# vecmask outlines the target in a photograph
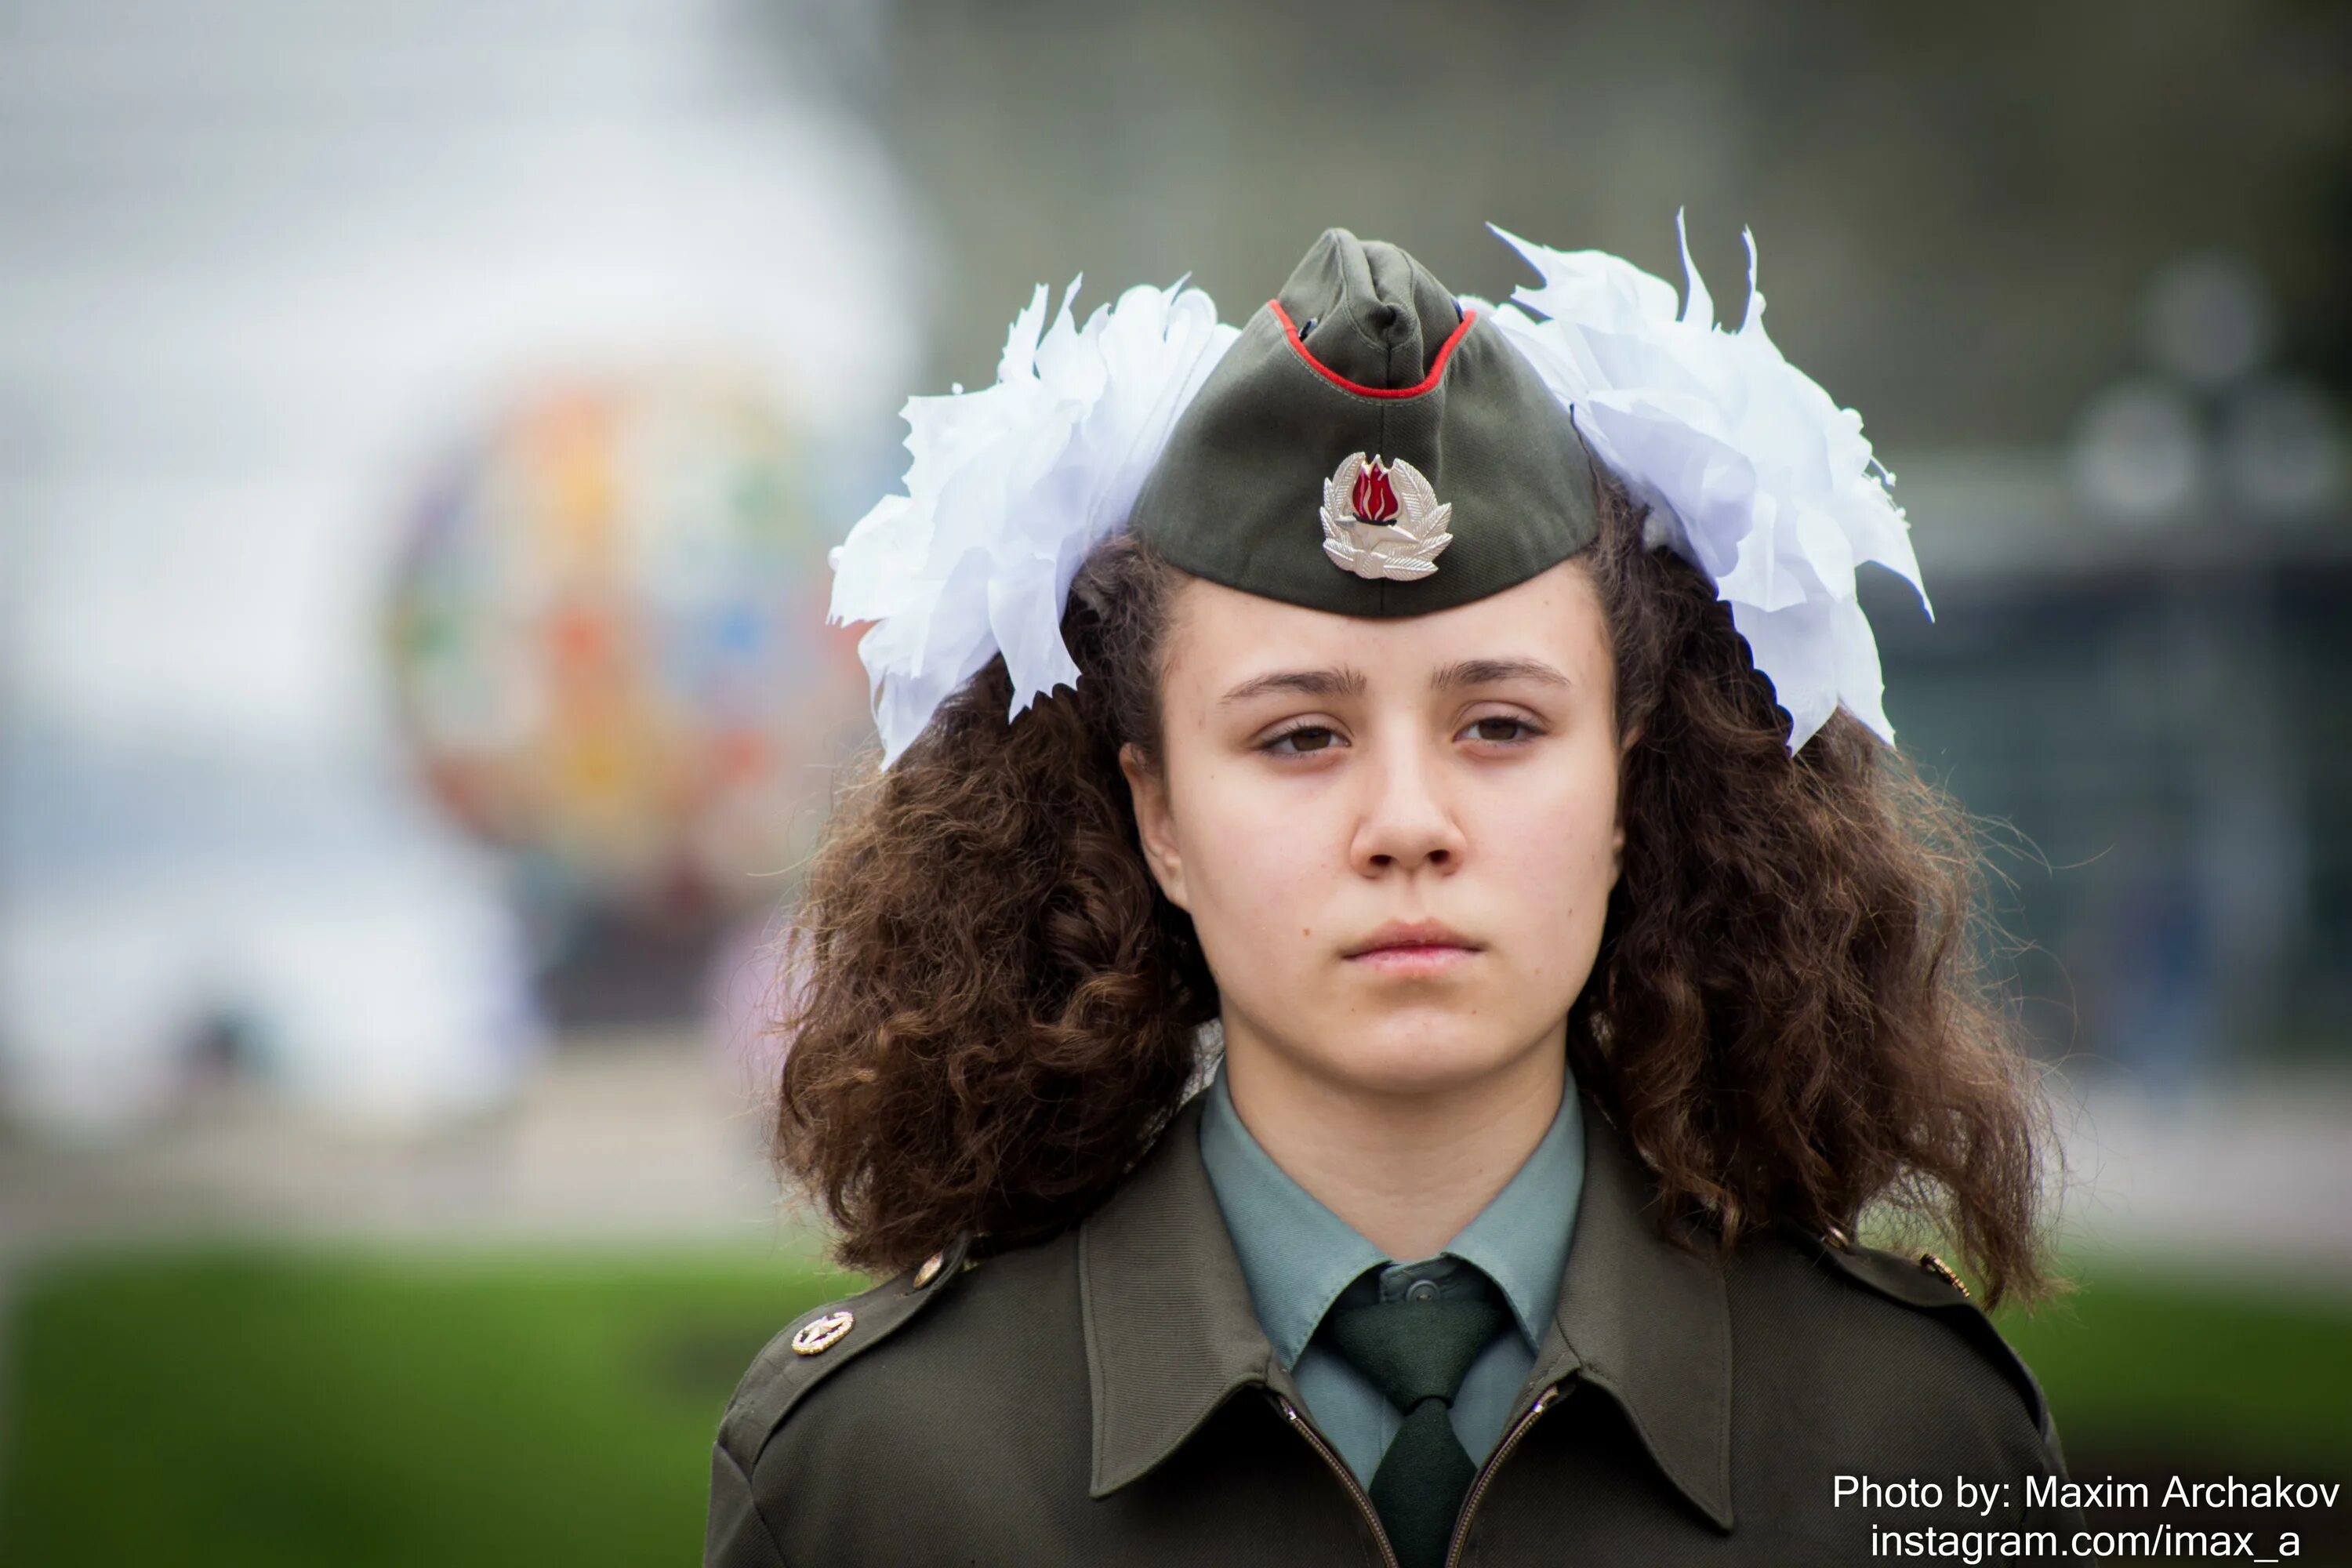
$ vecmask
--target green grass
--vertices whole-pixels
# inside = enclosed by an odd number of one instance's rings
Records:
[[[72,1564],[656,1564],[698,1561],[711,1438],[730,1388],[767,1337],[806,1307],[855,1286],[798,1260],[752,1256],[511,1258],[240,1253],[58,1264],[26,1284],[10,1327],[6,1476],[0,1485],[0,1559],[17,1568]]]
[[[373,1565],[662,1564],[698,1559],[711,1433],[730,1388],[761,1342],[805,1307],[854,1288],[855,1281],[780,1256],[236,1251],[56,1260],[22,1281],[8,1330],[5,1472],[0,1474],[0,1560],[16,1568],[95,1564]],[[2040,1318],[2002,1320],[2047,1388],[2072,1458],[2173,1454],[2199,1467],[2238,1458],[2335,1478],[2352,1464],[2352,1299],[2109,1271]]]
[[[2079,1291],[2031,1317],[2003,1310],[2000,1327],[2043,1384],[2074,1471],[2085,1472],[2076,1459],[2098,1455],[2172,1456],[2189,1465],[2264,1462],[2305,1468],[2308,1479],[2335,1479],[2352,1470],[2352,1296],[2310,1285],[2288,1286],[2244,1278],[2179,1279],[2140,1269],[2109,1268],[2086,1277]]]

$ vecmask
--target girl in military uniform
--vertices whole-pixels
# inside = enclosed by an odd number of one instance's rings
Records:
[[[718,1436],[705,1561],[715,1568],[924,1563],[1826,1563],[1883,1555],[1888,1531],[1973,1531],[1984,1555],[2072,1525],[2035,1498],[2063,1463],[2039,1388],[1940,1259],[1857,1245],[1864,1216],[1939,1231],[1986,1302],[2046,1289],[2036,1231],[2038,1100],[2027,1061],[1978,969],[1978,860],[1964,816],[1894,750],[1854,570],[1874,561],[1918,584],[1906,528],[1859,429],[1764,336],[1755,293],[1739,331],[1719,330],[1695,268],[1687,298],[1616,258],[1512,241],[1543,276],[1503,308],[1457,297],[1404,251],[1333,228],[1239,330],[1194,289],[1134,289],[1080,325],[1040,293],[1014,325],[996,385],[911,403],[908,479],[835,552],[835,618],[865,622],[883,754],[841,799],[787,942],[776,1155],[832,1222],[838,1258],[882,1282],[788,1323],[744,1377]]]

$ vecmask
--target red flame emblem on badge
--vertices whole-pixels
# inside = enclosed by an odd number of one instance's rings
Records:
[[[1366,461],[1356,478],[1350,500],[1351,509],[1358,519],[1370,522],[1390,523],[1397,517],[1399,506],[1391,480],[1389,468],[1376,458]]]

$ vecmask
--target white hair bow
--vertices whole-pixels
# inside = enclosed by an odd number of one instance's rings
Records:
[[[1059,632],[1069,585],[1088,548],[1123,523],[1176,418],[1239,331],[1218,321],[1214,303],[1198,289],[1133,287],[1076,327],[1070,308],[1081,280],[1073,279],[1049,328],[1045,323],[1049,291],[1042,284],[1012,325],[994,384],[974,392],[909,398],[902,412],[910,427],[905,495],[884,498],[827,556],[835,575],[827,621],[878,623],[859,640],[887,767],[920,732],[940,702],[1002,650],[1014,688],[1008,722],[1038,697],[1079,677]]]

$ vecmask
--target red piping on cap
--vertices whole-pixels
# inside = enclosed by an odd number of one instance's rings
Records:
[[[1408,388],[1377,388],[1359,384],[1338,374],[1307,350],[1293,321],[1277,300],[1267,302],[1285,331],[1290,346],[1312,368],[1331,384],[1349,393],[1373,398],[1394,399],[1415,397],[1433,388],[1441,379],[1450,355],[1477,318],[1477,311],[1465,310],[1462,321],[1440,348],[1426,376],[1419,383]]]

